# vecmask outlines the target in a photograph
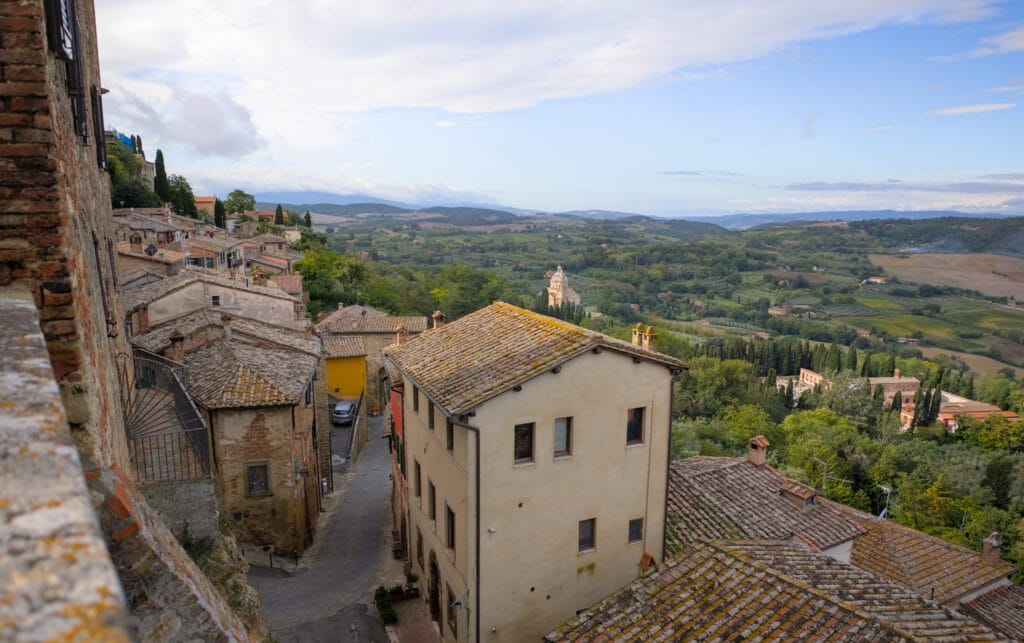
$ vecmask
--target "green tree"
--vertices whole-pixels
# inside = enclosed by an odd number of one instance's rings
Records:
[[[188,216],[194,218],[199,218],[198,210],[195,203],[195,198],[192,189],[186,178],[176,174],[169,177],[170,194],[171,194],[170,202],[175,212],[180,215]]]
[[[367,277],[367,267],[359,260],[324,248],[313,248],[306,251],[303,258],[295,262],[294,267],[303,277],[303,281],[308,290],[310,297],[308,311],[313,318],[322,310],[328,310],[336,307],[338,303],[343,301],[354,302],[362,299],[362,289]]]
[[[226,227],[226,211],[224,203],[218,198],[216,197],[214,207],[214,223],[217,227],[224,228]]]
[[[282,205],[278,204],[275,209],[274,224],[277,225],[284,225],[284,215]]]
[[[158,149],[156,153],[155,164],[154,190],[161,200],[166,203],[171,201],[171,191],[167,173],[166,172],[164,156],[162,150]]]
[[[305,227],[310,228],[312,227],[311,215],[309,211],[307,210],[304,215],[303,219]]]
[[[254,196],[239,189],[235,189],[229,193],[228,197],[224,202],[227,213],[236,213],[240,214],[249,211],[254,211],[256,202]]]
[[[111,193],[111,199],[113,207],[118,208],[127,208],[132,207],[136,208],[159,207],[161,204],[159,197],[153,192],[149,190],[141,182],[133,181],[129,181],[113,186]]]

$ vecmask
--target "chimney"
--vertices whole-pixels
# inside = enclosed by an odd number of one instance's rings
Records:
[[[338,305],[338,310],[340,311],[344,309],[345,307],[345,306],[344,302],[339,302]]]
[[[307,323],[304,329],[304,335],[306,339],[312,339],[314,336],[314,328],[311,323]]]
[[[399,345],[403,345],[407,341],[408,337],[408,332],[404,325],[400,325],[396,330],[396,343]]]
[[[170,347],[166,351],[165,356],[172,361],[179,363],[184,363],[184,335],[176,328],[169,334],[169,339],[171,343]]]
[[[987,563],[994,565],[1000,563],[1001,552],[1003,541],[1000,532],[992,532],[990,536],[983,541],[982,559]]]
[[[225,340],[232,340],[231,317],[226,314],[222,314],[221,318],[223,330],[223,334],[222,335]]]
[[[894,377],[898,379],[899,378],[901,377],[901,373],[900,369],[896,368],[895,370],[894,368]]]
[[[653,351],[657,351],[657,332],[653,326],[646,326],[641,333],[641,347]]]
[[[433,329],[437,329],[442,327],[445,323],[446,317],[444,313],[438,310],[432,314],[433,325]]]
[[[760,468],[766,467],[766,461],[767,449],[770,443],[763,435],[758,435],[748,441],[748,447],[747,460]]]
[[[644,327],[642,323],[637,323],[632,330],[632,344],[639,347],[642,343],[642,336]]]

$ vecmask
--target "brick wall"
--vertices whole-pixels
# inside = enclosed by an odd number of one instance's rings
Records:
[[[6,0],[0,3],[0,286],[19,282],[31,291],[39,308],[42,328],[74,438],[86,462],[128,466],[115,354],[125,351],[124,334],[118,321],[122,316],[114,296],[109,243],[113,241],[108,180],[97,159],[97,138],[91,92],[100,87],[92,1],[76,2],[82,85],[85,97],[77,103],[80,113],[77,122],[72,110],[74,98],[68,90],[69,66],[48,49],[44,7],[42,0]]]

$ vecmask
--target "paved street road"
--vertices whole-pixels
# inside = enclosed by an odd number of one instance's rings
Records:
[[[248,574],[249,582],[262,595],[263,612],[274,634],[282,641],[388,641],[369,604],[378,565],[389,550],[384,541],[390,541],[390,460],[385,441],[380,439],[382,418],[370,418],[371,438],[360,458],[352,464],[355,470],[342,504],[327,527],[319,556],[308,570],[293,574],[280,570],[253,566]]]

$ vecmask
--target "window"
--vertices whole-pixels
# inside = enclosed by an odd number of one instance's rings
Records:
[[[272,493],[269,481],[269,463],[262,463],[258,464],[246,464],[246,495],[253,496],[269,495]]]
[[[434,431],[435,427],[435,405],[428,402],[428,426],[429,430]]]
[[[417,499],[421,497],[421,466],[419,462],[414,457],[414,477],[413,481],[414,495]]]
[[[554,457],[562,457],[571,455],[571,447],[572,417],[564,417],[555,419],[554,434]]]
[[[451,420],[447,418],[446,423],[446,442],[447,450],[451,452],[454,450],[454,426]]]
[[[642,444],[644,440],[644,407],[630,408],[627,417],[627,432],[626,430],[627,445]]]
[[[435,485],[433,484],[428,477],[428,492],[427,503],[428,501],[427,514],[428,518],[432,521],[436,519],[435,503],[436,495]]]
[[[417,563],[422,570],[424,568],[423,547],[423,539],[421,531],[418,526],[417,528],[416,551]]]
[[[211,305],[215,307],[219,307],[221,303],[220,300],[220,296],[218,295],[214,295],[212,296],[211,297]]]
[[[447,601],[447,624],[452,633],[453,637],[457,639],[457,624],[456,601],[455,596],[450,586],[446,585]]]
[[[446,502],[446,516],[445,539],[446,548],[454,554],[456,542],[455,539],[455,517],[454,513]]]
[[[634,543],[639,542],[643,540],[643,518],[637,518],[629,521],[628,528],[628,543]]]
[[[413,389],[413,408],[414,412],[418,412],[419,408],[419,392],[418,388],[414,386]]]
[[[514,462],[518,464],[532,462],[533,460],[533,447],[534,423],[516,424],[514,431]]]
[[[583,552],[595,549],[596,541],[596,518],[579,521],[579,551]]]
[[[305,405],[309,405],[312,400],[312,383],[310,382],[307,386],[305,390]]]

